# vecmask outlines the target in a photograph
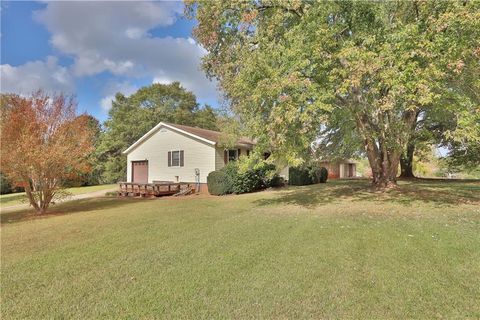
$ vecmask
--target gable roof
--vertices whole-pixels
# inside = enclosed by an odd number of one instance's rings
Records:
[[[175,124],[165,122],[161,122],[158,124],[139,139],[124,151],[123,150],[124,155],[128,153],[159,130],[161,127],[165,127],[177,132],[184,134],[191,137],[196,138],[202,141],[212,145],[216,145],[221,142],[222,133],[218,131],[215,131],[201,128]],[[242,137],[237,140],[237,144],[242,145],[254,145],[255,142],[247,138]]]

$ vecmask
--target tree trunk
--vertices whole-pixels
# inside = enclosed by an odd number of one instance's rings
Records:
[[[400,160],[401,172],[400,177],[403,178],[413,178],[415,177],[413,171],[413,158],[415,147],[414,143],[410,142],[409,142],[407,146],[407,149],[405,153],[401,156]]]
[[[37,214],[41,214],[44,213],[43,209],[39,206],[35,199],[34,195],[32,193],[30,182],[27,182],[25,186],[25,191],[30,204],[35,210]]]
[[[398,153],[393,151],[388,151],[384,148],[378,148],[374,141],[366,141],[366,146],[367,156],[372,170],[373,186],[380,189],[388,188],[396,186],[397,182],[397,174],[400,157]]]
[[[393,187],[397,185],[397,176],[398,166],[399,160],[395,161],[388,160],[385,164],[385,162],[380,166],[370,163],[372,169],[373,183],[374,187],[381,189]],[[376,157],[375,163],[382,161],[381,159]]]
[[[410,138],[407,143],[407,147],[406,152],[401,155],[400,162],[401,171],[400,178],[414,178],[413,167],[413,158],[415,149],[415,145],[416,141],[415,134],[418,123],[418,119],[420,114],[420,110],[417,110],[412,118],[407,120],[407,122],[411,122],[410,126],[411,132]]]
[[[26,194],[30,204],[35,210],[37,214],[41,215],[46,213],[53,198],[54,194],[50,188],[45,182],[37,182],[33,181],[26,184],[25,189]],[[41,184],[40,191],[39,188],[37,184]],[[34,189],[32,191],[32,184],[34,185]],[[34,192],[37,192],[35,197]]]
[[[365,113],[354,112],[356,117],[357,129],[364,141],[365,150],[372,170],[373,185],[377,188],[382,189],[392,187],[397,185],[397,176],[401,153],[401,146],[405,144],[411,137],[411,132],[408,130],[401,132],[393,128],[397,127],[393,124],[395,116],[392,112],[386,111],[375,114],[377,121],[372,121],[373,116]],[[407,111],[402,116],[401,120],[406,128],[411,128],[417,116],[416,111]]]

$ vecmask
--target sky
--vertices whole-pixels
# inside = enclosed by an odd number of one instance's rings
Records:
[[[198,103],[218,106],[219,96],[215,83],[208,80],[200,67],[201,58],[206,52],[193,38],[191,32],[196,23],[183,16],[183,2],[148,2],[106,1],[70,2],[64,1],[42,2],[1,1],[1,63],[0,70],[1,74],[0,91],[4,93],[15,93],[27,95],[40,89],[50,92],[62,92],[76,95],[79,113],[87,112],[102,121],[107,118],[112,99],[118,91],[128,96],[141,87],[157,82],[166,84],[177,81],[196,95]]]

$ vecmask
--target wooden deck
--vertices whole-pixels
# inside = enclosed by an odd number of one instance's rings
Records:
[[[150,197],[154,197],[174,195],[180,193],[180,192],[185,193],[184,191],[190,189],[193,193],[195,190],[195,185],[190,183],[179,183],[163,182],[149,183],[145,184],[137,183],[119,182],[119,190],[118,192],[119,196],[131,196]]]

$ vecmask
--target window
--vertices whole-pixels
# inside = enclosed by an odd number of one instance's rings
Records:
[[[172,151],[172,163],[171,161],[172,166],[180,166],[180,151]]]
[[[226,164],[231,161],[235,161],[238,160],[241,155],[241,149],[225,149],[224,152],[224,164]]]
[[[175,151],[169,151],[168,154],[168,166],[171,167],[183,167],[184,165],[184,151],[182,150],[177,150]]]
[[[238,150],[234,149],[232,150],[228,150],[228,161],[234,161],[238,159]]]

